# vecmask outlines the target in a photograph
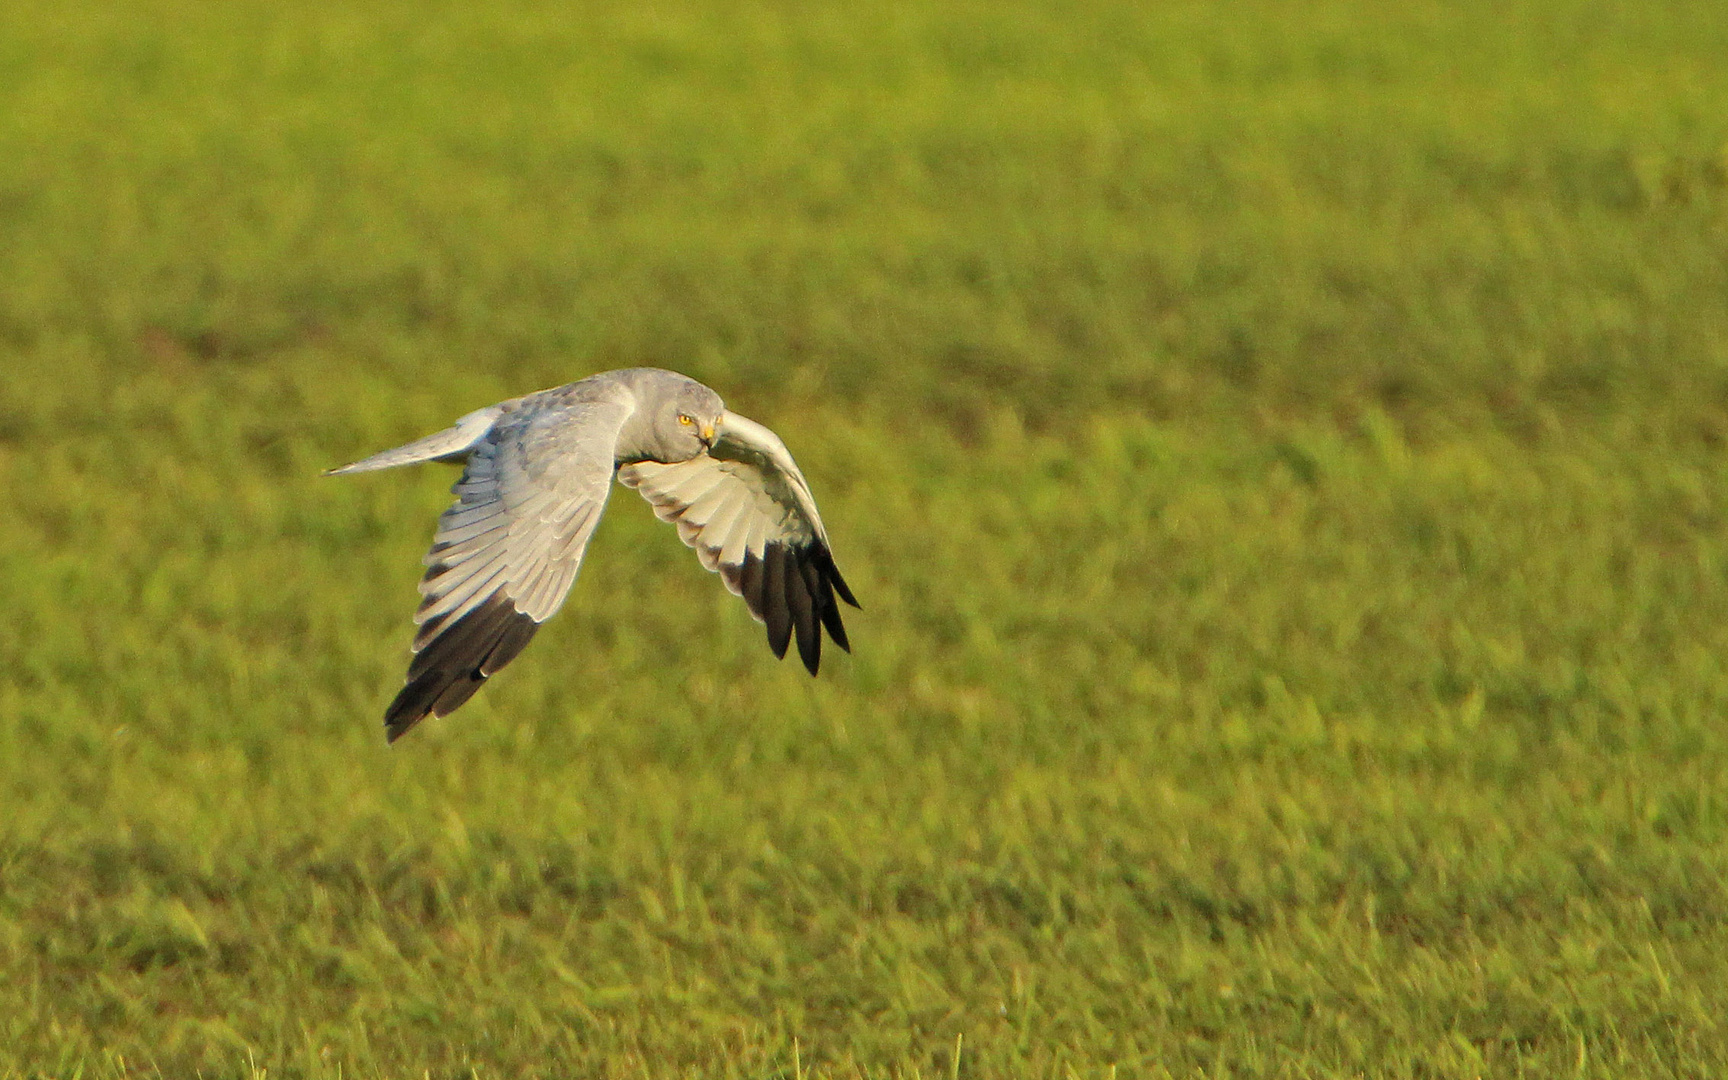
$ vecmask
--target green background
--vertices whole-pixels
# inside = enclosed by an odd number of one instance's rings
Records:
[[[0,21],[0,1077],[1028,1076],[1696,1077],[1728,1069],[1728,582],[1728,10],[1715,0],[989,2],[349,2],[7,0]],[[494,400],[641,362],[687,371],[784,436],[810,478],[863,611],[817,681],[769,655],[757,625],[636,497],[618,492],[566,610],[470,706],[386,749],[378,717],[403,674],[419,561],[454,474],[444,467],[326,480],[319,470],[421,435]]]

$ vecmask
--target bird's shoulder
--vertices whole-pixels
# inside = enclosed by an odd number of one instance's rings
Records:
[[[541,418],[556,419],[565,414],[577,417],[593,411],[595,406],[607,406],[633,402],[633,392],[625,371],[608,371],[595,374],[574,382],[538,391],[500,404],[507,412],[523,419]]]
[[[627,385],[591,378],[534,393],[500,404],[501,412],[486,437],[505,472],[520,472],[536,481],[556,473],[605,471],[609,476],[618,429],[635,405]]]

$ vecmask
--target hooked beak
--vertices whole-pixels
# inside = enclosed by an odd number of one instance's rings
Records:
[[[700,436],[705,445],[711,448],[714,442],[715,436],[714,424],[706,423],[700,427]]]

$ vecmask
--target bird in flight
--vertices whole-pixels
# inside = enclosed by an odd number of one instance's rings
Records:
[[[642,494],[662,520],[676,524],[680,537],[766,627],[769,646],[782,659],[794,635],[803,664],[813,676],[819,669],[823,628],[840,648],[850,651],[836,598],[859,606],[838,570],[808,484],[781,440],[766,427],[726,409],[717,392],[681,374],[653,367],[605,372],[474,411],[444,431],[329,471],[326,475],[358,473],[432,461],[465,463],[454,502],[442,515],[426,563],[406,684],[384,713],[387,740],[394,741],[428,715],[445,716],[469,699],[486,679],[516,657],[565,599],[604,508],[613,478]]]

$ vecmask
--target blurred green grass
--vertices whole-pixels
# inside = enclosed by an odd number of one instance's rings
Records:
[[[1119,1075],[1478,1077],[1708,1075],[1728,1064],[1724,713],[1724,446],[1728,424],[1728,17],[1706,2],[980,4],[76,3],[17,0],[0,10],[0,434],[8,537],[0,568],[0,1076]],[[635,362],[684,369],[781,432],[811,477],[859,598],[855,654],[812,681],[766,654],[757,628],[642,505],[620,493],[567,608],[473,705],[386,751],[377,716],[401,677],[418,565],[451,472],[322,481],[317,470],[425,432],[492,400]]]

